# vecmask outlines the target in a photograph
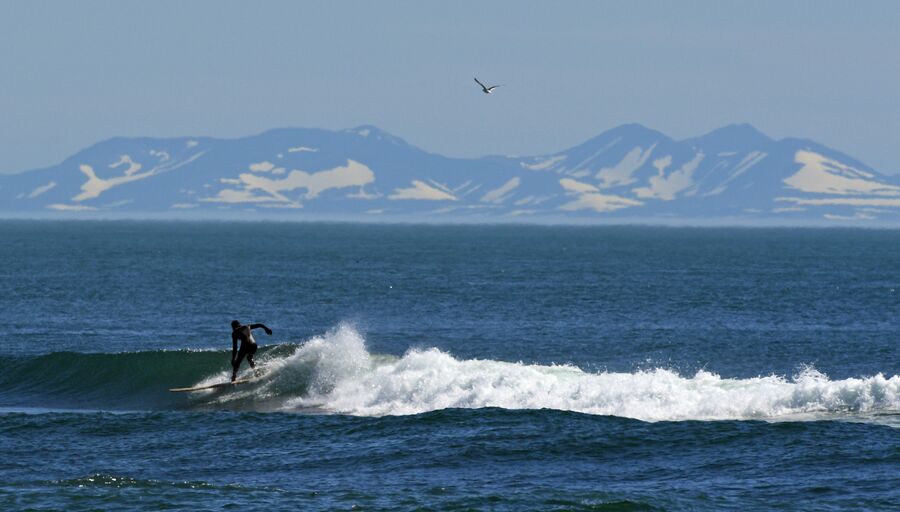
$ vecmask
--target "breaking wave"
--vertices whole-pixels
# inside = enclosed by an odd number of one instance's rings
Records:
[[[220,390],[179,394],[167,392],[168,387],[211,384],[228,380],[228,351],[168,351],[114,354],[59,353],[0,363],[0,405],[34,407],[241,410],[320,412],[365,416],[408,415],[449,408],[549,409],[632,418],[647,421],[838,418],[871,415],[900,415],[900,376],[874,376],[834,380],[810,367],[792,378],[773,376],[739,379],[723,378],[706,370],[687,377],[665,368],[627,373],[591,373],[569,365],[538,365],[478,359],[460,360],[439,349],[412,349],[400,357],[368,353],[363,337],[350,326],[343,326],[303,343],[263,347],[257,357],[263,375],[253,383]]]

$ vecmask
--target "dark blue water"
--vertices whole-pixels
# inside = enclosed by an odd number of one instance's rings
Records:
[[[0,234],[0,309],[6,329],[6,354],[0,365],[0,509],[188,509],[258,508],[405,510],[548,510],[897,509],[900,498],[900,358],[898,352],[900,292],[900,232],[867,230],[699,229],[635,227],[417,226],[265,223],[61,222],[1,221]],[[171,393],[167,388],[221,382],[228,377],[231,319],[267,323],[274,336],[256,331],[262,377],[250,384],[218,391]]]

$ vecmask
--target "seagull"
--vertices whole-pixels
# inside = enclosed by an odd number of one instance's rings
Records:
[[[491,94],[493,90],[494,89],[501,86],[502,85],[496,85],[489,87],[487,87],[479,81],[476,76],[476,78],[474,78],[475,82],[480,86],[481,86],[483,93],[487,94]]]

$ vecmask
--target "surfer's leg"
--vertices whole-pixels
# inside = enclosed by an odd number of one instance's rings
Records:
[[[254,361],[253,357],[257,350],[257,345],[253,344],[249,349],[247,355],[247,359],[250,366],[254,371],[254,375],[258,377],[260,373],[256,369],[255,361]]]
[[[247,359],[251,369],[252,369],[255,377],[259,377],[259,372],[256,368],[255,362],[254,362],[252,354],[248,354]]]
[[[260,372],[256,367],[255,362],[253,358],[253,354],[248,354],[247,359],[250,366],[254,373],[255,378],[260,376]]]
[[[237,358],[234,363],[233,368],[232,381],[236,380],[236,377],[241,363],[245,355],[245,351],[240,350]]]

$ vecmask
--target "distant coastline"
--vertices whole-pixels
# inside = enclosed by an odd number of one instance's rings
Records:
[[[424,151],[372,125],[336,131],[300,128],[277,129],[240,139],[182,138],[114,138],[95,144],[53,167],[0,177],[0,218],[135,218],[209,220],[237,219],[425,223],[727,225],[804,226],[900,226],[900,177],[883,174],[848,155],[809,140],[792,138],[774,140],[748,124],[729,125],[701,136],[679,140],[638,124],[627,124],[607,131],[565,151],[529,157],[489,156],[473,159],[450,158]]]

